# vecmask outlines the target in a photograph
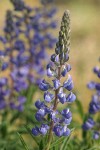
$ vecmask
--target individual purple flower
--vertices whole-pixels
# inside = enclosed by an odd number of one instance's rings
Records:
[[[95,87],[97,91],[100,91],[100,83],[96,83],[96,86]]]
[[[89,112],[90,114],[94,114],[100,111],[100,100],[99,102],[98,98],[99,100],[98,95],[93,95],[92,100],[89,105]]]
[[[0,87],[3,87],[1,86],[7,85],[8,79],[4,77],[5,78],[0,78]]]
[[[76,98],[75,94],[71,92],[66,98],[66,102],[73,102],[77,99]]]
[[[49,89],[50,85],[44,80],[43,79],[39,86],[39,88],[43,91],[47,91]]]
[[[24,67],[19,68],[18,73],[18,75],[22,77],[26,77],[28,75],[29,71],[29,67],[28,66],[24,66]]]
[[[95,89],[96,83],[92,81],[93,82],[88,83],[87,87],[90,89]]]
[[[35,103],[36,108],[40,109],[45,106],[44,102],[42,102],[39,100],[38,99]]]
[[[98,74],[99,70],[99,67],[97,66],[93,68],[93,72],[97,74]]]
[[[57,89],[59,88],[61,84],[59,80],[58,79],[54,79],[56,80],[53,80],[54,88]]]
[[[65,88],[69,91],[71,91],[73,89],[74,85],[73,84],[72,77],[69,75],[67,80],[63,83],[63,87]]]
[[[7,69],[8,67],[8,63],[4,62],[2,65],[1,71],[2,70],[3,71]]]
[[[49,126],[45,124],[42,124],[40,128],[39,129],[40,133],[43,135],[45,135],[47,132],[49,128]]]
[[[47,91],[47,92],[44,93],[44,100],[47,102],[51,102],[54,97],[54,95]]]
[[[53,77],[54,75],[53,71],[49,68],[47,70],[47,76],[49,77]]]
[[[61,125],[58,125],[54,126],[53,130],[56,136],[61,137],[63,134],[63,127]]]
[[[100,133],[96,131],[93,133],[93,139],[98,140],[100,137]]]
[[[44,117],[46,114],[45,108],[42,108],[38,110],[35,116],[35,117],[37,121],[41,121]]]
[[[64,116],[66,119],[70,119],[68,118],[72,117],[72,113],[68,110],[70,109],[65,109],[61,112],[62,116]]]
[[[58,123],[60,122],[60,118],[56,116],[59,116],[59,112],[57,111],[52,111],[52,109],[50,113],[50,117],[54,122],[55,123],[59,122]]]
[[[39,133],[39,128],[37,127],[33,128],[32,129],[32,133],[34,136],[38,136],[40,132]]]
[[[83,127],[84,130],[88,130],[94,127],[95,123],[93,119],[92,118],[88,118],[88,120],[84,123],[82,127]]]
[[[7,41],[5,37],[1,36],[0,37],[0,41],[4,43],[5,45],[7,42]]]
[[[66,94],[64,93],[59,93],[58,96],[59,100],[63,105],[66,101]]]
[[[63,136],[69,136],[71,132],[69,128],[66,127],[68,126],[64,126],[63,129]]]
[[[51,57],[51,61],[54,62],[55,62],[56,57],[57,55],[56,54],[52,54]]]
[[[21,104],[25,103],[26,101],[26,97],[22,96],[19,96],[18,98],[18,102]]]
[[[65,125],[70,125],[71,121],[72,121],[72,117],[71,117],[68,119],[64,118],[60,121],[63,122],[64,122]]]
[[[100,67],[97,73],[97,74],[100,79]]]
[[[68,65],[63,67],[62,73],[62,77],[63,75],[65,77],[67,73],[71,70],[71,67],[69,63]]]

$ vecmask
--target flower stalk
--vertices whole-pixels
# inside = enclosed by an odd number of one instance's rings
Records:
[[[59,34],[58,41],[56,44],[55,52],[52,56],[51,54],[51,61],[47,66],[47,76],[54,79],[52,80],[53,84],[53,85],[43,80],[42,81],[39,86],[40,89],[45,92],[44,95],[44,102],[39,100],[37,101],[36,101],[35,105],[38,110],[36,114],[35,115],[36,120],[40,122],[42,122],[42,124],[39,129],[39,127],[37,126],[32,129],[32,133],[36,136],[40,134],[45,135],[47,132],[48,134],[48,139],[47,143],[48,143],[45,149],[45,150],[49,150],[50,149],[50,145],[52,141],[53,133],[55,133],[55,135],[59,137],[64,136],[69,136],[70,132],[70,130],[68,127],[72,119],[72,115],[68,107],[60,112],[58,109],[58,104],[70,103],[74,101],[75,101],[76,97],[74,94],[75,93],[70,92],[73,88],[74,85],[73,84],[72,78],[69,74],[69,72],[71,69],[71,67],[67,62],[69,58],[70,35],[70,18],[69,11],[65,11],[65,12],[62,18],[61,26]],[[67,75],[67,79],[62,85],[62,77],[66,77]],[[47,118],[48,114],[50,116],[50,120],[49,122]],[[47,121],[47,124],[43,123],[43,120]],[[66,94],[63,92],[67,90],[67,94]]]
[[[52,142],[52,138],[53,134],[52,132],[53,130],[54,124],[53,120],[51,120],[49,133],[48,134],[48,139],[47,144],[48,142],[47,147],[45,150],[49,150],[51,142]],[[57,95],[58,95],[60,89],[59,87],[56,91],[55,89],[55,97],[54,104],[53,111],[56,111],[58,103],[59,103]],[[60,82],[61,74],[61,68],[63,66],[61,66],[59,67],[58,68],[58,79]]]

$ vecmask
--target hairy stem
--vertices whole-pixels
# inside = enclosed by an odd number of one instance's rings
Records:
[[[51,120],[49,134],[48,135],[48,139],[47,144],[48,142],[46,149],[44,150],[49,150],[50,149],[50,145],[52,141],[53,132],[52,132],[54,125],[54,124],[53,120]],[[57,96],[59,92],[60,88],[59,87],[56,91],[55,89],[55,97],[54,104],[53,111],[56,111],[58,103],[58,97]],[[61,70],[62,66],[59,66],[58,69],[58,78],[56,79],[60,80],[61,78]]]

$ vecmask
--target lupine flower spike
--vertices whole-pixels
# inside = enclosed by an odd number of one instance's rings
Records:
[[[83,127],[83,130],[87,130],[85,131],[89,130],[93,131],[93,138],[95,139],[99,139],[100,137],[100,118],[99,120],[100,116],[99,118],[100,108],[100,82],[96,82],[92,81],[87,85],[88,87],[88,88],[96,91],[92,97],[92,99],[89,105],[89,116],[90,116],[84,123],[82,127]],[[93,71],[99,79],[100,81],[100,67],[94,67]],[[94,121],[93,117],[96,113],[98,115],[98,119],[97,123],[96,121]]]
[[[27,76],[27,78],[29,81],[29,83],[39,84],[41,78],[45,73],[43,66],[44,64],[44,60],[47,61],[48,61],[48,56],[46,50],[48,49],[52,49],[55,43],[56,43],[56,39],[51,35],[49,30],[54,29],[56,28],[57,24],[55,20],[53,18],[56,12],[56,9],[53,7],[48,8],[49,4],[52,4],[53,1],[43,0],[40,1],[42,5],[42,7],[36,7],[32,8],[25,4],[23,0],[10,0],[15,8],[13,9],[21,13],[23,15],[19,15],[19,13],[14,13],[13,11],[14,20],[16,21],[16,25],[19,30],[19,35],[24,35],[24,40],[19,37],[15,42],[15,48],[18,52],[19,50],[18,58],[20,58],[20,62],[24,61],[24,65],[26,63],[29,70],[29,72]],[[18,65],[19,59],[17,63],[17,59],[13,59],[14,62],[18,64],[15,65]],[[27,58],[25,55],[25,53],[27,53]],[[23,58],[21,57],[22,55],[23,57]]]
[[[62,18],[61,26],[59,34],[58,41],[56,44],[55,52],[51,57],[51,61],[47,66],[47,76],[51,78],[52,78],[52,84],[51,84],[44,80],[43,79],[39,86],[39,87],[43,92],[44,90],[44,101],[39,101],[41,100],[36,101],[35,105],[38,110],[37,111],[35,115],[36,120],[40,122],[41,124],[41,126],[39,127],[37,126],[32,129],[32,133],[36,136],[41,134],[44,135],[47,133],[48,133],[48,144],[46,148],[46,150],[49,150],[50,144],[52,139],[52,135],[54,134],[59,137],[64,136],[69,136],[70,134],[70,130],[68,127],[72,119],[72,114],[69,108],[67,108],[61,111],[58,110],[58,105],[60,104],[64,104],[71,103],[75,101],[76,97],[73,92],[70,91],[74,88],[72,87],[74,87],[72,78],[69,72],[71,69],[71,67],[67,62],[69,58],[70,35],[70,15],[68,9],[64,14]],[[62,84],[62,78],[64,77],[68,78]],[[50,119],[49,122],[47,119],[49,115]]]
[[[22,0],[10,0],[13,5],[14,9],[15,10],[8,10],[6,14],[5,24],[4,31],[4,37],[0,36],[0,43],[1,41],[4,47],[5,48],[1,51],[0,49],[0,71],[5,71],[7,68],[10,72],[8,81],[6,77],[7,82],[2,87],[2,88],[6,87],[11,90],[9,90],[9,97],[4,97],[7,96],[0,91],[2,96],[2,103],[4,99],[6,105],[3,106],[10,106],[11,109],[15,109],[22,112],[26,102],[28,102],[28,96],[22,96],[24,91],[28,93],[27,90],[31,87],[31,83],[33,84],[32,85],[40,83],[41,77],[42,76],[43,76],[45,72],[43,68],[43,62],[47,62],[48,58],[47,59],[48,56],[46,52],[46,49],[52,49],[55,43],[56,43],[56,39],[51,35],[49,30],[56,28],[56,23],[53,17],[56,12],[55,8],[50,8],[49,12],[45,6],[46,4],[51,2],[47,0],[45,5],[45,0],[41,2],[43,6],[42,7],[34,8],[30,7]],[[0,81],[3,80],[2,82],[6,79],[4,78],[0,78]],[[8,58],[6,63],[4,59],[4,58]],[[46,21],[43,20],[46,19]]]

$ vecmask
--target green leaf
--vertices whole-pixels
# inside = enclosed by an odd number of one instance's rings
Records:
[[[28,102],[27,100],[28,103],[32,102],[33,96],[36,91],[37,91],[37,87],[32,85],[31,84],[27,91],[27,98]]]
[[[31,136],[36,143],[38,146],[39,144],[39,143],[37,139],[33,136],[31,129],[27,124],[25,127],[27,131]]]
[[[82,136],[86,143],[89,142],[87,140],[87,136],[88,132],[84,130],[82,130]],[[83,119],[83,123],[86,121],[89,116],[88,114],[85,114]]]
[[[8,127],[7,121],[3,121],[0,125],[0,133],[3,139],[4,138],[7,136],[8,129],[7,131]]]
[[[67,145],[68,145],[70,140],[71,140],[71,135],[74,130],[74,129],[75,128],[71,129],[71,134],[67,137],[65,138],[61,146],[60,150],[65,150]]]
[[[84,114],[83,107],[80,101],[77,99],[75,102],[76,105],[80,116],[81,118],[82,120],[84,116]]]
[[[14,121],[16,121],[17,118],[19,118],[20,114],[17,110],[17,112],[12,111],[14,112],[12,117],[10,121],[11,125]]]
[[[100,147],[96,146],[93,147],[86,150],[100,150]]]
[[[50,149],[61,143],[64,139],[66,137],[62,137],[60,138],[51,144]]]
[[[25,150],[29,150],[29,149],[24,140],[22,136],[17,132],[18,135],[22,144],[25,149]]]
[[[43,140],[41,140],[39,146],[39,150],[43,150],[44,146]]]
[[[61,146],[60,150],[65,150],[65,148],[68,144],[70,140],[70,138],[71,136],[67,137],[64,139],[62,146],[61,144]]]
[[[58,145],[64,141],[65,137],[62,137],[60,138],[51,144],[50,149],[56,146],[57,145]],[[75,128],[71,129],[71,133],[75,130],[73,129]],[[69,139],[69,138],[68,137],[68,139]]]

